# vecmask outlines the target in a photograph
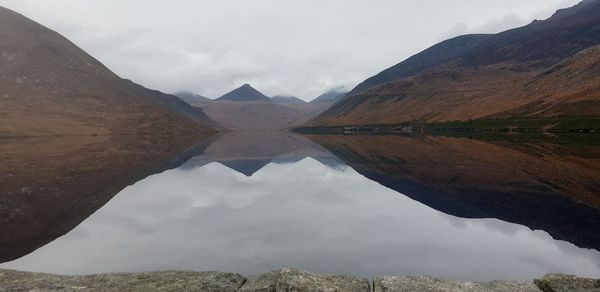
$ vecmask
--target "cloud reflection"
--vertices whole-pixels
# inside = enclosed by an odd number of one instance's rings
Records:
[[[553,240],[547,233],[493,219],[477,220],[460,219],[436,211],[365,178],[347,166],[330,168],[310,157],[296,163],[282,164],[271,163],[249,178],[218,163],[210,163],[200,167],[174,169],[147,178],[125,189],[104,207],[70,233],[25,257],[1,266],[7,268],[71,274],[124,271],[140,271],[170,269],[221,270],[247,274],[258,273],[289,265],[318,272],[351,274],[368,277],[377,274],[424,274],[469,280],[512,279],[528,279],[549,272],[564,272],[587,276],[598,276],[599,252],[579,248],[569,243]]]

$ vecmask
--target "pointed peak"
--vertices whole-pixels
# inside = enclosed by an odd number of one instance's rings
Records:
[[[217,99],[217,100],[240,101],[238,102],[253,101],[265,101],[270,102],[270,98],[266,96],[254,88],[250,85],[246,83],[238,88],[228,93]]]

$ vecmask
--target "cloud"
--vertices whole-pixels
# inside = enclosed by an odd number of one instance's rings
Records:
[[[0,5],[16,10],[66,36],[98,59],[122,77],[131,79],[146,86],[168,92],[187,90],[213,97],[217,97],[244,83],[249,83],[269,95],[294,95],[309,100],[329,89],[340,86],[352,87],[368,77],[432,45],[449,34],[457,34],[475,31],[496,31],[529,22],[538,15],[548,15],[557,8],[571,5],[577,0],[490,0],[485,2],[476,0],[446,1],[429,0],[419,1],[380,0],[376,2],[355,0],[305,1],[281,0],[231,0],[227,1],[205,0],[199,1],[179,0],[170,3],[155,0],[99,1],[56,0],[52,1],[18,0],[0,0]]]

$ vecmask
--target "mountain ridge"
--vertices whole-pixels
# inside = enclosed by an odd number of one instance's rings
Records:
[[[350,91],[347,95],[352,95],[373,87],[398,79],[416,75],[434,67],[442,64],[455,58],[463,52],[471,49],[491,35],[487,34],[470,34],[459,36],[443,41],[432,46],[381,72],[369,78],[362,82]]]
[[[209,102],[213,100],[209,98],[202,95],[186,91],[180,91],[172,94],[172,95],[176,96],[186,102],[190,104],[197,102]]]
[[[475,35],[473,43],[454,50],[453,59],[439,58],[432,51],[465,37],[459,37],[442,42],[394,66],[362,83],[351,93],[305,125],[304,129],[349,126],[416,125],[487,119],[537,118],[560,117],[566,114],[579,118],[579,113],[598,119],[600,115],[599,99],[600,95],[600,82],[598,78],[598,50],[592,48],[600,45],[600,0],[591,0],[557,12],[550,18],[493,35]],[[409,60],[422,59],[414,71]],[[579,121],[568,126],[576,128],[590,124]],[[568,95],[561,86],[570,88]],[[563,62],[570,65],[557,68]],[[549,122],[545,126],[555,127]],[[569,108],[568,112],[559,108]],[[580,71],[572,72],[574,67]],[[543,88],[555,88],[550,91]]]
[[[343,88],[333,88],[323,93],[312,100],[311,99],[310,103],[334,103],[336,102],[345,96],[348,92],[348,91]]]

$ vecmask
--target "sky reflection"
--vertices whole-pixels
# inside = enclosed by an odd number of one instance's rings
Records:
[[[148,177],[123,190],[106,205],[68,234],[18,260],[0,265],[4,268],[66,274],[82,274],[103,272],[178,269],[231,271],[246,274],[260,273],[288,265],[317,272],[355,275],[367,277],[385,274],[422,274],[470,280],[515,279],[528,279],[552,272],[559,272],[596,277],[600,275],[600,252],[579,248],[568,242],[554,240],[545,231],[532,231],[526,227],[493,219],[463,219],[441,213],[366,178],[347,166],[329,167],[311,157],[294,163],[270,163],[249,177],[216,162],[195,166],[188,165]]]

